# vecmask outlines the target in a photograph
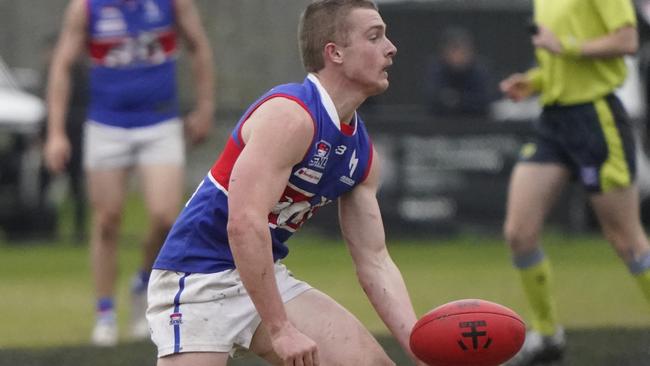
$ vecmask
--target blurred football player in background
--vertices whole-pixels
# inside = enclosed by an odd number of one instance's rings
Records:
[[[513,74],[501,83],[501,90],[513,100],[519,101],[537,92],[541,94],[543,112],[535,125],[536,141],[522,148],[520,160],[511,176],[504,232],[533,314],[532,327],[520,352],[508,365],[532,365],[539,361],[551,361],[561,358],[565,345],[564,331],[558,322],[552,290],[552,269],[540,245],[540,235],[546,215],[569,180],[575,176],[589,194],[589,199],[604,235],[637,281],[646,298],[650,301],[650,249],[639,215],[639,198],[635,178],[636,169],[633,127],[620,101],[613,93],[627,77],[623,56],[635,53],[638,47],[635,12],[631,0],[555,1],[535,0],[534,5],[535,23],[533,41],[539,66],[523,74]]]
[[[130,169],[137,167],[149,217],[149,227],[144,244],[141,269],[133,279],[131,332],[134,337],[149,337],[149,331],[144,315],[146,304],[146,290],[152,264],[178,212],[183,194],[184,158],[183,124],[192,143],[199,142],[205,138],[212,124],[214,109],[214,89],[212,53],[193,0],[72,0],[69,4],[51,64],[47,94],[49,112],[45,156],[48,167],[54,172],[62,172],[70,155],[70,144],[65,133],[66,106],[70,93],[71,67],[85,46],[90,57],[90,100],[85,128],[84,164],[92,213],[91,262],[96,294],[97,317],[91,340],[95,345],[108,346],[118,343],[118,335],[114,300],[117,272],[118,236]],[[186,40],[192,61],[195,85],[196,109],[182,121],[179,117],[176,77],[177,40],[181,36]]]

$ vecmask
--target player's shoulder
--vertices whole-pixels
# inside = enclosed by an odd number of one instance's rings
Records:
[[[304,102],[308,102],[314,98],[314,90],[312,86],[306,81],[302,83],[293,82],[289,83],[281,84],[274,87],[265,94],[269,96],[275,95],[291,97],[300,100]]]
[[[302,104],[293,99],[279,95],[263,102],[251,116],[252,119],[261,118],[266,120],[275,121],[278,123],[282,123],[282,128],[309,128],[313,125],[310,113]]]
[[[284,124],[290,123],[295,124],[305,124],[308,122],[311,127],[314,102],[314,92],[307,81],[300,83],[287,83],[275,86],[271,89],[262,97],[259,105],[256,109],[255,113],[260,112],[259,114],[269,115],[279,115],[285,120]]]
[[[288,140],[296,141],[310,138],[314,132],[314,124],[312,121],[311,115],[303,106],[292,99],[281,96],[275,96],[261,102],[255,109],[248,118],[241,131],[243,140],[247,143],[250,136],[254,133],[271,138],[279,138],[275,132],[282,131],[282,138],[287,138],[287,143],[292,143]]]

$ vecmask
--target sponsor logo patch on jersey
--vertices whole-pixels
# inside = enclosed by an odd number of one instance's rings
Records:
[[[324,140],[320,140],[320,141],[316,143],[316,153],[309,162],[309,166],[324,169],[328,161],[331,148],[331,144]]]
[[[170,314],[170,320],[169,324],[172,325],[178,325],[182,324],[182,314],[183,313],[178,312]]]
[[[294,173],[295,176],[303,180],[313,184],[318,184],[321,179],[323,173],[307,168],[303,167],[298,170]]]
[[[352,179],[347,176],[341,176],[339,180],[343,183],[350,186],[354,186],[355,182],[356,181]]]

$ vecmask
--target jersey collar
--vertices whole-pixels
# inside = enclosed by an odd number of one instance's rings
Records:
[[[340,118],[333,102],[329,94],[322,85],[315,74],[309,73],[307,77],[316,87],[320,95],[321,102],[323,105],[331,120],[340,132],[341,130],[341,125]],[[357,120],[357,114],[355,110],[352,126],[354,130],[353,134],[356,133],[358,121]]]

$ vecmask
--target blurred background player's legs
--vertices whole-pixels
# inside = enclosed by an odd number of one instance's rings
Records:
[[[148,338],[150,334],[145,317],[147,303],[146,294],[151,267],[179,210],[183,192],[184,168],[185,157],[182,120],[172,119],[155,125],[128,129],[112,127],[93,122],[87,124],[85,134],[84,161],[93,216],[91,243],[91,262],[97,297],[97,317],[91,340],[96,345],[107,346],[116,345],[118,338],[114,296],[117,277],[117,253],[119,241],[119,232],[127,189],[127,179],[132,167],[137,166],[141,177],[142,190],[150,222],[143,246],[143,263],[133,278],[131,288],[131,335],[136,338]]]
[[[593,195],[590,199],[604,235],[627,266],[630,272],[634,276],[646,299],[650,302],[650,247],[639,217],[639,195],[636,185],[627,188],[614,190],[606,193]]]
[[[536,358],[560,358],[564,345],[564,337],[562,329],[557,322],[555,303],[552,293],[552,273],[549,261],[540,247],[540,234],[547,214],[559,196],[570,177],[570,172],[564,166],[557,164],[518,163],[513,171],[509,188],[506,219],[504,227],[504,235],[512,253],[513,262],[519,273],[524,292],[532,311],[532,326],[527,334],[525,343],[521,350],[507,365],[527,365]]]
[[[114,301],[115,287],[117,275],[117,260],[118,238],[126,190],[126,180],[128,172],[126,168],[117,168],[113,169],[91,169],[87,170],[88,185],[91,207],[93,212],[90,250],[92,271],[96,293],[97,305],[96,321],[91,340],[94,344],[102,346],[111,346],[117,344],[118,334]]]
[[[147,304],[146,294],[149,277],[153,263],[178,213],[183,194],[184,168],[179,164],[172,164],[168,165],[161,165],[141,166],[140,170],[142,181],[142,189],[147,210],[149,214],[149,226],[143,246],[142,266],[132,281],[131,292],[131,333],[134,338],[148,338],[150,334],[145,315]]]
[[[131,335],[135,338],[149,338],[150,334],[145,315],[147,304],[146,294],[151,268],[166,237],[180,210],[184,189],[184,181],[185,149],[183,137],[183,122],[179,119],[173,119],[153,126],[134,129],[132,136],[138,147],[135,161],[140,173],[142,191],[149,217],[149,227],[143,245],[142,265],[132,280],[131,289]]]
[[[73,226],[73,238],[76,243],[80,244],[86,241],[87,229],[87,202],[85,180],[85,176],[83,166],[83,131],[85,119],[85,108],[80,111],[77,108],[71,107],[68,118],[68,123],[66,126],[66,132],[70,141],[71,147],[71,155],[67,166],[67,170],[69,181],[70,192],[73,202],[74,219]]]

